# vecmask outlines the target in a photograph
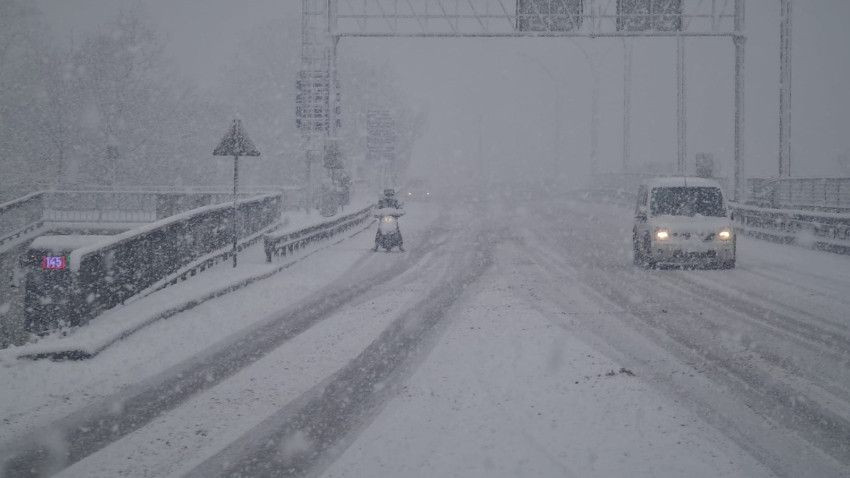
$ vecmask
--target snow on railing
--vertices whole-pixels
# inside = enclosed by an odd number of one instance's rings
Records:
[[[272,233],[264,235],[264,248],[267,262],[272,262],[272,256],[285,256],[315,241],[326,239],[352,228],[370,218],[370,213],[374,206],[370,206],[353,213],[334,220],[312,226],[297,231],[281,233]]]
[[[850,254],[850,213],[834,213],[803,210],[768,208],[737,204],[732,204],[733,218],[739,230],[751,236],[762,239],[812,248],[842,254]]]
[[[16,239],[30,232],[34,229],[40,227],[42,219],[45,192],[39,191],[27,195],[11,201],[0,204],[0,245]]]
[[[748,182],[748,204],[759,206],[775,208],[806,209],[839,212],[850,211],[850,178],[749,178]]]
[[[40,191],[0,204],[0,245],[20,238],[47,223],[132,223],[150,222],[203,206],[228,202],[232,200],[232,191],[226,186],[196,186],[182,187],[160,186],[142,186],[115,188],[105,186],[87,185],[74,189],[60,189]],[[299,187],[282,185],[247,188],[240,193],[240,197],[253,197],[258,195],[275,194],[282,195],[282,208],[298,208],[303,201],[303,190]]]
[[[111,237],[96,244],[74,250],[69,254],[68,271],[71,275],[67,301],[69,307],[64,313],[74,326],[83,324],[99,313],[115,306],[203,256],[229,245],[232,238],[232,204],[222,204],[197,208]],[[240,237],[251,236],[279,220],[282,200],[280,194],[240,200],[237,208]],[[45,318],[32,317],[38,321]]]
[[[729,207],[738,230],[752,237],[842,254],[850,254],[850,212],[833,212],[800,208],[789,208],[764,207],[748,204],[730,203]],[[628,183],[640,175],[613,175],[607,181],[597,182],[588,188],[578,191],[579,199],[610,203],[629,208],[634,207],[635,191]],[[843,179],[826,181],[820,180],[807,180],[799,183],[811,189],[813,182],[823,185],[834,185],[832,189],[825,189],[820,191],[844,191]],[[845,189],[850,192],[850,182]],[[797,194],[798,198],[807,196]],[[799,192],[801,187],[795,186]],[[830,209],[824,206],[820,209]]]

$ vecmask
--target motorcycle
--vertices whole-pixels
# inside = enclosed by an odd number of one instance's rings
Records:
[[[379,248],[383,248],[389,253],[394,247],[398,247],[400,252],[404,252],[402,237],[398,223],[398,218],[405,213],[401,210],[385,208],[382,210],[378,210],[375,216],[379,221],[378,228],[375,239],[375,245],[373,249],[376,252]]]

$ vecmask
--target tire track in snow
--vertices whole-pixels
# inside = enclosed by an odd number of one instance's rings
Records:
[[[611,273],[617,273],[622,283],[633,284],[644,281],[655,282],[656,287],[649,290],[649,295],[672,288],[700,303],[726,314],[730,313],[738,315],[750,325],[759,329],[761,333],[769,334],[779,339],[794,342],[809,352],[811,356],[820,359],[827,357],[835,363],[848,363],[847,352],[850,348],[850,337],[833,327],[829,331],[814,323],[801,320],[794,315],[805,316],[818,323],[830,326],[836,325],[833,321],[765,297],[761,293],[756,297],[748,297],[723,289],[731,286],[724,283],[713,283],[710,279],[694,276],[692,272],[673,271],[659,272],[637,269],[629,265],[613,269],[607,264],[612,256],[616,256],[615,250],[602,255],[604,262],[598,263],[599,257],[591,257],[589,263]],[[808,371],[819,374],[832,373],[839,376],[826,376],[821,387],[828,389],[842,389],[836,393],[850,399],[850,375],[841,377],[841,373],[850,373],[846,368],[826,369],[821,368]],[[729,284],[743,288],[749,286],[748,281],[737,276],[744,270],[722,272],[724,278],[741,279]],[[785,360],[765,350],[758,350],[775,365],[787,369],[790,364]],[[722,324],[700,315],[698,321],[711,324],[717,329],[722,329]],[[670,299],[681,301],[681,297],[670,295]],[[836,381],[840,384],[837,388],[831,381]],[[773,309],[765,307],[766,304],[774,305]],[[585,262],[581,270],[588,270]],[[705,297],[710,288],[711,297]],[[571,228],[567,233],[576,234]],[[597,216],[593,222],[600,223]],[[557,219],[550,224],[558,224]],[[585,242],[590,242],[585,238],[580,238]]]
[[[850,466],[850,424],[846,412],[850,407],[845,393],[827,398],[839,403],[829,406],[816,400],[820,397],[805,386],[828,388],[830,383],[798,383],[811,379],[803,376],[793,385],[776,377],[774,372],[789,367],[778,357],[765,357],[775,368],[766,370],[745,353],[732,353],[716,340],[713,331],[723,329],[725,324],[713,320],[707,315],[698,315],[693,309],[694,301],[716,311],[715,317],[727,317],[730,310],[753,325],[776,336],[777,331],[763,326],[746,306],[741,310],[713,300],[676,282],[676,278],[660,278],[653,274],[641,274],[631,267],[619,269],[588,266],[580,251],[565,249],[562,243],[551,243],[544,247],[536,247],[537,264],[558,280],[565,277],[586,284],[597,296],[623,310],[615,316],[628,325],[630,316],[640,322],[630,324],[638,333],[649,337],[660,346],[668,349],[687,363],[699,363],[712,379],[734,391],[737,399],[760,415],[768,416],[777,425],[795,431],[818,450],[828,455],[845,467]],[[768,444],[773,437],[751,436],[744,430],[738,430],[734,418],[723,425],[737,431],[739,444],[764,460],[779,475],[797,467],[802,472],[810,473],[812,469],[801,468],[788,462],[790,455],[780,457]],[[558,229],[557,234],[537,235],[527,241],[550,239],[566,233]],[[688,397],[711,411],[713,404],[701,402],[700,397]],[[823,476],[841,476],[827,466]],[[667,314],[659,314],[658,305],[667,306]],[[646,300],[636,303],[633,297],[641,297]],[[791,445],[786,450],[800,452]],[[789,334],[781,331],[780,338]],[[768,433],[780,433],[774,429]]]
[[[600,350],[610,348],[613,356],[623,355],[620,361],[632,364],[633,370],[670,394],[677,401],[683,401],[708,423],[713,425],[779,476],[845,476],[846,469],[814,443],[799,441],[795,433],[779,433],[781,425],[763,415],[781,412],[768,393],[763,395],[750,390],[758,385],[737,374],[735,358],[697,350],[700,346],[695,342],[682,341],[680,333],[671,333],[654,323],[647,329],[642,317],[631,312],[619,311],[574,316],[593,336],[590,342],[601,343]],[[555,283],[566,280],[581,283],[587,278],[580,278],[579,271],[554,265],[551,255],[541,255],[532,261],[545,273],[547,283]],[[543,297],[534,293],[528,298],[532,303],[542,301],[554,304],[561,310],[570,308],[556,290],[545,292]],[[553,323],[573,333],[577,325],[565,323],[565,316],[539,308],[550,317]],[[621,307],[602,294],[596,293],[601,283],[583,284],[590,297],[598,296],[600,301]],[[801,460],[800,453],[807,458]]]
[[[840,301],[844,304],[850,305],[850,299],[847,295],[847,290],[850,290],[850,279],[841,276],[829,277],[816,274],[811,271],[792,270],[767,263],[759,263],[748,268],[747,272],[757,275],[770,280],[779,282],[795,288],[804,288],[808,291],[822,296],[827,299]],[[808,282],[793,281],[789,278],[789,273],[803,278]]]
[[[496,242],[479,234],[477,239],[470,241],[461,240],[461,244],[474,244],[470,251],[454,259],[453,268],[441,282],[420,302],[395,319],[389,327],[357,357],[327,380],[313,388],[269,418],[217,455],[201,464],[185,476],[191,477],[234,476],[294,476],[315,475],[342,453],[358,432],[375,417],[385,402],[395,395],[397,387],[432,347],[434,338],[452,305],[464,294],[465,288],[475,282],[492,263],[492,251]]]
[[[183,403],[194,395],[210,388],[263,357],[267,352],[274,349],[375,287],[386,283],[408,270],[445,242],[446,229],[440,227],[428,228],[421,246],[414,249],[388,269],[366,272],[365,277],[358,277],[359,270],[353,270],[354,278],[347,275],[292,307],[232,337],[146,381],[80,410],[0,450],[0,476],[50,476],[145,425],[157,417]]]

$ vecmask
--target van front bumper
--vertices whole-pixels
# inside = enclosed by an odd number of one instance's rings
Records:
[[[722,241],[654,241],[651,247],[651,257],[654,262],[660,263],[683,264],[695,264],[726,263],[735,259],[735,245],[734,240],[720,242]]]

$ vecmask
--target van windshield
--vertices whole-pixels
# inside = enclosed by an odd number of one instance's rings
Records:
[[[650,208],[653,216],[663,215],[684,216],[692,216],[696,215],[722,217],[726,215],[723,207],[722,194],[719,188],[713,187],[662,187],[653,189]]]

